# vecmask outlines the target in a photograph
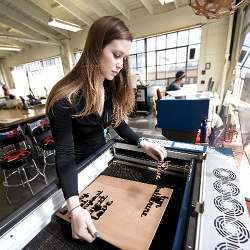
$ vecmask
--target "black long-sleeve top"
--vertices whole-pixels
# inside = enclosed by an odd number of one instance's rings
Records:
[[[166,88],[166,94],[167,96],[167,91],[174,91],[182,89],[180,87],[176,82],[175,80],[174,82],[173,82],[168,86]]]
[[[76,117],[72,117],[72,115],[77,114],[82,109],[83,99],[80,94],[75,102],[71,105],[65,100],[61,100],[55,103],[49,113],[49,117],[51,125],[52,134],[55,142],[56,160],[56,168],[65,199],[78,194],[78,181],[76,164],[79,163],[105,144],[104,129],[110,125],[112,120],[112,85],[111,81],[105,80],[104,81],[105,98],[102,117],[98,113],[94,113],[82,118]],[[139,138],[127,124],[123,121],[118,127],[114,128],[118,135],[130,143],[136,145]]]

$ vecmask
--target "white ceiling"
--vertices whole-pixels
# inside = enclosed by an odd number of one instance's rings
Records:
[[[24,50],[38,44],[46,44],[54,46],[58,46],[61,39],[70,38],[71,33],[65,30],[54,28],[48,25],[48,21],[52,18],[56,18],[75,23],[79,25],[83,28],[87,28],[97,19],[102,16],[109,15],[121,15],[129,21],[132,11],[142,8],[151,15],[162,13],[188,4],[189,0],[175,0],[175,2],[162,6],[158,0],[74,0],[0,0],[0,45],[7,45],[18,46]],[[10,55],[19,52],[6,52],[0,50],[0,58],[5,58]]]

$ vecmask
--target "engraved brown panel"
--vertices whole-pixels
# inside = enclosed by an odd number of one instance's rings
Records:
[[[100,234],[102,239],[121,249],[148,249],[155,234],[164,212],[167,206],[173,190],[169,188],[160,188],[155,185],[148,184],[107,176],[99,176],[95,181],[90,184],[87,188],[80,193],[80,197],[81,205],[90,211],[92,218]],[[65,220],[70,221],[69,215],[67,209],[63,208],[56,214]]]

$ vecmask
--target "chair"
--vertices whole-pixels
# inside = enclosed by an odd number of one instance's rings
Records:
[[[33,158],[31,153],[30,148],[27,144],[23,131],[19,125],[3,129],[0,130],[0,146],[1,150],[0,167],[2,170],[4,179],[3,184],[5,191],[6,198],[9,204],[12,204],[8,196],[8,188],[13,187],[25,186],[26,183],[32,195],[35,195],[29,182],[31,182],[41,174],[42,175]],[[19,174],[20,182],[15,181],[15,184],[11,184],[9,179],[16,174]],[[35,171],[32,176],[30,172],[28,172],[29,178],[27,175],[26,168],[33,168]]]
[[[46,166],[54,164],[54,162],[50,163],[47,161],[48,157],[49,157],[55,154],[55,146],[50,127],[49,123],[49,119],[46,117],[30,123],[27,123],[28,130],[28,134],[30,135],[32,142],[36,150],[38,157],[42,157],[43,159],[43,168],[42,172],[45,178],[45,181],[47,185],[47,182],[46,176],[45,174]]]

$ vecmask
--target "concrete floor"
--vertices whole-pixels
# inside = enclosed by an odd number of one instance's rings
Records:
[[[11,204],[9,204],[7,200],[5,195],[5,191],[2,184],[3,182],[3,175],[1,171],[0,178],[0,199],[1,203],[0,210],[0,223],[5,218],[15,211],[23,205],[29,200],[33,197],[27,185],[24,186],[26,187],[19,186],[21,187],[13,187],[8,189],[8,196],[11,202]],[[40,174],[39,176],[30,183],[33,191],[35,195],[39,193],[46,185],[44,179]],[[54,165],[50,165],[46,167],[46,172],[47,180],[48,184],[49,184],[55,180],[56,176],[56,171]],[[20,183],[20,178],[17,173],[9,179],[9,183],[11,184],[15,184]],[[26,170],[28,177],[28,178],[34,176],[36,172],[35,172],[33,168],[27,168]],[[41,165],[39,168],[42,169]]]

